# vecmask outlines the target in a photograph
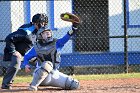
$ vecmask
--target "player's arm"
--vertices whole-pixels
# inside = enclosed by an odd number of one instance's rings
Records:
[[[57,48],[61,48],[62,47],[67,43],[71,36],[75,34],[76,30],[78,29],[77,25],[73,24],[72,29],[73,30],[68,31],[66,35],[61,38],[57,40],[56,45]]]
[[[71,36],[68,34],[67,34],[61,38],[57,40],[56,45],[57,48],[59,48],[63,47],[66,42],[68,42],[68,40],[69,40]]]
[[[68,31],[68,32],[65,36],[60,39],[57,40],[56,44],[56,48],[62,48],[67,41],[68,43],[68,41],[73,34],[75,33],[78,28],[79,23],[80,25],[80,21],[79,17],[73,14],[69,13],[65,12],[67,13],[62,13],[60,16],[62,20],[69,22],[71,22],[73,24],[72,29],[73,30]]]
[[[25,72],[29,72],[30,68],[29,70],[30,67],[29,64],[29,60],[30,60],[35,57],[37,57],[36,51],[35,50],[33,46],[24,56],[24,60],[21,66],[23,67],[21,68],[25,68]]]

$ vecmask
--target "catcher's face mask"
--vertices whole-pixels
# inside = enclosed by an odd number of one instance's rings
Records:
[[[38,34],[38,38],[36,39],[41,40],[47,42],[47,43],[52,41],[53,40],[52,36],[53,34],[51,30],[49,29],[45,29],[43,30]]]
[[[44,27],[49,23],[43,22],[41,23],[37,23],[38,28],[40,28]]]
[[[48,30],[44,30],[41,34],[41,35],[44,40],[48,40],[47,39],[52,37],[52,31]]]

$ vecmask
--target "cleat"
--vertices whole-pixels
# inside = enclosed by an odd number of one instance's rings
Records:
[[[28,89],[28,90],[33,91],[37,91],[37,87],[36,86],[32,86],[30,85]]]
[[[2,85],[1,89],[7,89],[11,90],[12,89],[11,85]]]

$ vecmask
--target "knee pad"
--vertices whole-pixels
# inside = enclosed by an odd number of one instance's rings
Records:
[[[38,73],[39,76],[43,76],[47,73],[48,74],[53,70],[53,66],[51,62],[50,61],[46,61],[42,63],[40,67],[36,68],[33,74],[33,75]]]
[[[80,88],[79,87],[79,81],[70,77],[68,77],[66,81],[65,88],[66,89],[71,90]]]
[[[41,64],[41,68],[45,70],[45,71],[49,73],[53,70],[53,66],[52,62],[48,61],[46,61]]]

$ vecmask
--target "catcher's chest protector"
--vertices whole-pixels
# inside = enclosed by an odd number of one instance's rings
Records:
[[[38,60],[41,62],[47,61],[51,61],[53,64],[58,63],[60,63],[60,56],[59,52],[57,52],[56,46],[56,42],[54,39],[54,41],[48,44],[43,44],[43,45],[38,43],[38,41],[34,46],[34,47],[36,51],[38,56]],[[54,67],[55,69],[55,64]]]

